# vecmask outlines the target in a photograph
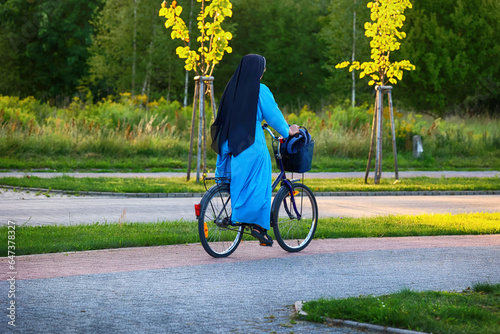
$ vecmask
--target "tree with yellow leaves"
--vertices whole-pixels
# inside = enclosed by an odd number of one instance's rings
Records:
[[[398,40],[400,40],[406,37],[406,33],[399,30],[402,27],[405,20],[404,12],[406,8],[412,8],[412,3],[408,0],[376,0],[367,4],[367,7],[371,9],[371,20],[374,22],[365,22],[365,36],[372,39],[370,43],[371,49],[371,57],[372,61],[360,63],[359,61],[355,61],[351,62],[347,61],[337,64],[335,68],[344,68],[350,65],[349,71],[357,70],[361,70],[359,77],[362,78],[368,75],[371,79],[368,84],[382,86],[388,83],[396,84],[398,80],[402,80],[403,70],[414,70],[416,67],[406,60],[391,63],[389,59],[390,53],[399,49],[401,44]]]
[[[232,37],[232,33],[224,31],[221,25],[226,17],[232,17],[232,3],[228,0],[196,0],[202,4],[197,18],[200,35],[196,38],[200,46],[196,49],[191,49],[190,32],[184,21],[180,16],[183,9],[175,0],[167,8],[168,2],[164,0],[158,15],[166,18],[165,27],[171,30],[171,38],[183,40],[184,46],[177,47],[176,52],[180,59],[185,59],[185,69],[189,71],[193,70],[198,74],[195,78],[196,84],[194,94],[191,127],[190,146],[187,171],[187,180],[190,180],[191,165],[193,150],[193,140],[195,135],[196,109],[197,99],[199,101],[198,145],[197,156],[197,171],[196,182],[200,182],[201,155],[203,151],[203,172],[206,173],[206,132],[205,95],[210,93],[213,116],[215,120],[215,105],[212,73],[216,64],[222,60],[225,52],[231,53],[232,49],[228,44]]]
[[[228,44],[232,37],[232,33],[223,31],[221,24],[226,17],[232,17],[232,3],[228,0],[197,0],[201,5],[201,10],[197,18],[198,23],[197,25],[200,35],[197,39],[199,46],[197,49],[191,49],[190,42],[190,32],[184,21],[180,16],[183,9],[175,0],[173,0],[168,8],[168,2],[163,1],[159,14],[167,19],[164,26],[168,29],[172,28],[171,35],[171,39],[179,39],[184,42],[184,46],[179,46],[176,50],[177,55],[182,59],[185,59],[185,69],[189,71],[194,70],[198,75],[207,76],[212,75],[214,67],[222,60],[225,52],[231,53],[232,49]]]
[[[371,79],[369,85],[376,85],[376,95],[370,149],[365,176],[365,184],[367,182],[376,136],[376,155],[374,183],[378,184],[381,178],[382,160],[382,129],[383,107],[383,95],[388,93],[392,135],[396,182],[399,182],[398,171],[392,101],[392,87],[385,84],[396,84],[398,80],[402,80],[403,70],[414,70],[415,66],[411,64],[409,60],[404,60],[390,63],[390,53],[399,49],[402,44],[398,41],[406,37],[406,32],[400,31],[406,18],[404,12],[406,8],[413,8],[410,0],[375,0],[368,3],[367,7],[371,9],[371,22],[365,22],[365,36],[370,37],[371,57],[372,61],[360,63],[359,61],[347,61],[337,64],[335,68],[344,68],[350,65],[349,71],[361,70],[359,77],[363,78],[368,75]]]

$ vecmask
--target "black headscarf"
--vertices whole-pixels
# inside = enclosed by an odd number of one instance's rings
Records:
[[[212,142],[211,147],[219,154],[221,145],[227,140],[231,152],[233,156],[237,156],[255,142],[256,117],[260,86],[260,80],[264,72],[266,66],[266,62],[265,58],[259,55],[251,54],[243,57],[235,72],[229,81],[224,91],[220,102],[217,116],[211,127]]]

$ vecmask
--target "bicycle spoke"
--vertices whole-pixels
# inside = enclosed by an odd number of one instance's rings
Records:
[[[293,200],[286,188],[282,191],[281,197],[276,196],[277,206],[274,206],[276,212],[272,215],[278,220],[274,227],[276,238],[281,247],[288,251],[299,251],[306,247],[313,237],[316,228],[317,220],[317,204],[311,191],[305,186],[301,184],[294,184],[294,193]]]
[[[231,221],[231,201],[229,191],[229,187],[225,185],[220,186],[216,185],[209,189],[202,200],[203,205],[201,211],[202,215],[199,219],[199,233],[201,242],[204,248],[211,256],[218,257],[224,257],[230,255],[236,248],[241,240],[242,234],[241,228],[237,228],[230,225]]]

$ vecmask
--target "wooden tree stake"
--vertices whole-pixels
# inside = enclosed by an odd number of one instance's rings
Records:
[[[399,180],[397,157],[396,138],[393,112],[392,95],[392,86],[376,86],[376,95],[373,121],[372,126],[372,132],[370,148],[367,166],[365,176],[365,183],[367,183],[373,153],[374,139],[376,136],[375,172],[374,183],[379,185],[382,173],[382,152],[383,130],[383,95],[388,93],[391,127],[391,131],[392,143],[395,166],[395,176],[396,180]]]
[[[196,120],[198,117],[198,135],[197,158],[197,169],[196,182],[199,183],[200,179],[200,173],[206,173],[206,124],[205,101],[205,95],[210,94],[211,106],[215,120],[215,107],[213,77],[196,76],[194,79],[195,81],[195,87],[193,103],[193,109],[191,126],[190,147],[188,161],[187,180],[190,181],[190,176],[192,161],[195,126]],[[199,111],[198,116],[196,112],[197,106]],[[197,102],[199,102],[198,107]]]

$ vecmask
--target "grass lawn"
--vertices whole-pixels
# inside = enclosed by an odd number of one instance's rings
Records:
[[[189,146],[183,147],[174,153],[164,152],[153,152],[151,156],[131,152],[125,157],[113,155],[114,147],[110,152],[74,154],[70,152],[66,152],[55,154],[38,149],[31,149],[27,152],[17,155],[9,155],[9,151],[2,150],[2,139],[0,134],[0,171],[18,170],[23,171],[49,170],[54,172],[89,171],[102,170],[120,172],[187,172],[187,166]],[[467,156],[441,153],[431,156],[427,155],[421,159],[415,159],[412,152],[398,152],[398,162],[399,170],[422,170],[426,171],[453,170],[500,170],[500,157],[499,150],[497,149],[473,156]],[[355,171],[362,172],[366,169],[368,149],[359,157],[345,157],[327,154],[315,155],[312,165],[312,172],[338,172]],[[394,171],[394,163],[392,152],[390,152],[383,157],[382,166],[382,171]],[[207,167],[214,171],[216,159],[215,155],[210,149],[207,158]],[[274,156],[271,155],[272,165],[276,166]],[[13,143],[11,146],[23,145],[22,142],[18,144]],[[196,154],[193,160],[196,167]],[[372,172],[374,169],[374,158],[372,164]],[[1,156],[2,151],[5,155]]]
[[[199,242],[197,221],[171,221],[169,222],[143,223],[97,223],[85,225],[61,226],[24,226],[20,224],[16,227],[16,255],[79,251],[101,249],[193,243]],[[320,220],[314,238],[390,237],[401,236],[465,235],[478,234],[500,234],[500,213],[452,214],[382,216],[370,218],[329,218]],[[8,227],[3,225],[0,229],[1,242],[7,245]],[[7,257],[7,248],[0,248],[0,256]],[[254,238],[245,236],[249,241]]]
[[[478,283],[471,288],[461,292],[426,291],[420,292],[405,290],[391,295],[375,296],[364,296],[341,299],[321,299],[304,303],[303,310],[308,313],[305,319],[318,322],[324,322],[325,318],[351,320],[360,322],[437,334],[451,333],[458,334],[492,334],[500,332],[500,284]]]
[[[130,193],[165,193],[188,192],[200,193],[205,191],[203,184],[197,184],[193,178],[188,182],[184,177],[174,178],[111,178],[107,177],[93,178],[77,178],[66,176],[52,178],[24,177],[25,178],[7,177],[0,178],[0,185],[6,185],[20,187],[64,190],[73,192],[88,191]],[[371,191],[451,191],[484,190],[500,190],[500,177],[486,178],[444,178],[414,177],[412,178],[401,178],[398,184],[393,184],[394,179],[382,179],[379,185],[374,185],[372,179],[370,184],[365,184],[363,178],[315,179],[305,179],[304,183],[316,192]]]

